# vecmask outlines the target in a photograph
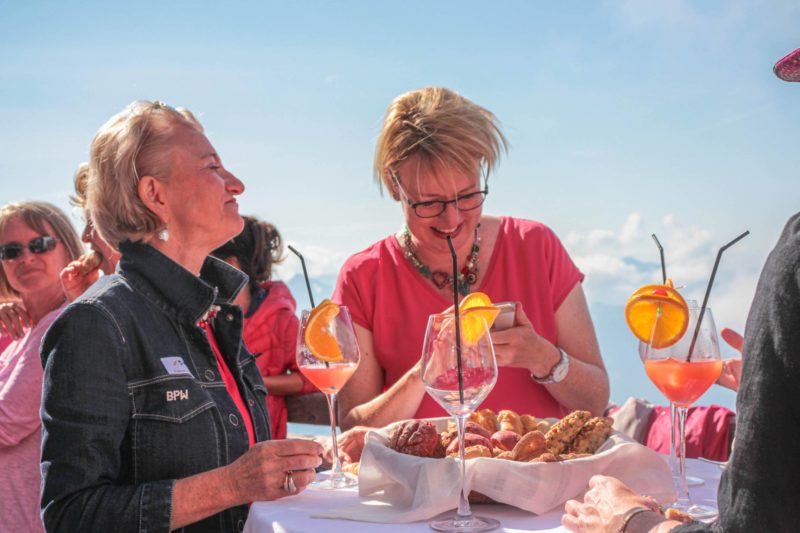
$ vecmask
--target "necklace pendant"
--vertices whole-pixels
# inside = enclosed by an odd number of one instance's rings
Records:
[[[435,271],[430,274],[430,278],[434,284],[438,289],[442,289],[447,286],[452,278],[445,273],[441,271]]]

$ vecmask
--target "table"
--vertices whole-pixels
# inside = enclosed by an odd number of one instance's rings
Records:
[[[245,533],[322,533],[346,532],[352,533],[380,531],[393,532],[430,532],[427,522],[419,522],[400,524],[381,524],[343,520],[317,519],[309,517],[312,512],[346,505],[358,499],[357,489],[330,491],[309,488],[301,494],[271,502],[255,502],[252,506],[244,529]],[[501,528],[495,531],[510,532],[538,531],[543,532],[561,532],[566,531],[561,525],[560,520],[563,513],[563,507],[538,516],[507,505],[472,505],[473,512],[493,517],[501,521]],[[689,473],[705,480],[703,485],[689,489],[693,502],[716,506],[716,495],[721,472],[719,466],[690,458],[687,462]]]

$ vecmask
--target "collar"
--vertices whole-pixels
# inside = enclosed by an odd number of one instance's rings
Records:
[[[240,271],[220,260],[210,256],[205,259],[199,278],[153,247],[140,241],[136,242],[126,241],[119,244],[119,248],[122,255],[118,267],[118,273],[166,313],[183,322],[195,324],[208,312],[212,305],[229,304],[247,283],[248,277]]]

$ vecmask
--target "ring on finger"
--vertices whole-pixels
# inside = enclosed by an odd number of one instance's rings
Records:
[[[297,489],[293,479],[293,471],[287,471],[285,477],[283,488],[288,492],[293,493],[297,492]]]

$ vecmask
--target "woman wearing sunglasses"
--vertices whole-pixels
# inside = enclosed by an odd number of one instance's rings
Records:
[[[41,439],[41,422],[39,412],[42,387],[42,368],[39,355],[41,338],[64,306],[65,298],[59,279],[60,271],[82,252],[79,238],[66,216],[55,206],[40,202],[11,203],[0,209],[0,300],[19,300],[19,307],[27,316],[21,337],[0,336],[0,462],[4,481],[0,485],[0,513],[3,531],[43,531],[39,513],[39,492],[40,486],[39,455]]]
[[[188,532],[242,531],[250,503],[257,500],[273,500],[297,493],[314,478],[322,447],[312,441],[270,441],[265,387],[253,357],[242,345],[242,310],[231,302],[248,281],[244,274],[208,254],[243,230],[236,199],[245,188],[225,167],[193,116],[157,102],[134,102],[100,128],[91,145],[86,195],[86,214],[106,241],[122,254],[115,274],[103,277],[73,302],[52,325],[41,345],[45,365],[42,405],[42,515],[48,531],[168,531],[178,529]]]
[[[374,170],[376,180],[400,206],[404,224],[402,229],[348,259],[340,271],[333,299],[350,307],[363,356],[355,375],[341,395],[342,425],[381,426],[402,418],[444,416],[444,411],[425,393],[420,375],[420,352],[429,315],[441,312],[453,304],[452,259],[446,238],[451,237],[459,261],[457,287],[460,298],[472,291],[483,291],[495,302],[516,301],[513,327],[492,333],[499,370],[498,383],[482,405],[494,410],[509,409],[542,417],[559,416],[572,409],[585,409],[601,415],[609,398],[608,380],[581,285],[582,276],[553,232],[541,222],[485,215],[482,208],[489,192],[488,178],[507,143],[493,114],[447,88],[426,88],[400,95],[390,104],[376,147]]]

